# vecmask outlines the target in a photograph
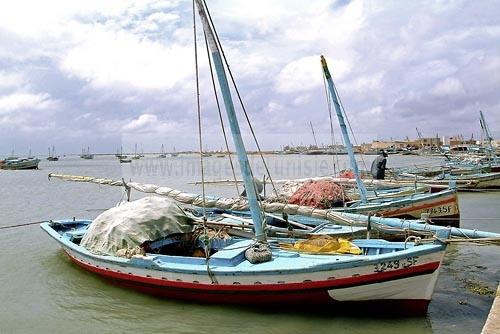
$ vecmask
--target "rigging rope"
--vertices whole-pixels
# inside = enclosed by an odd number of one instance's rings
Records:
[[[196,26],[196,20],[195,1],[193,0],[192,4],[193,18],[194,51],[195,65],[196,85],[197,105],[198,127],[200,158],[201,175],[202,183],[202,195],[203,225],[204,237],[203,244],[204,246],[205,260],[207,272],[213,284],[217,282],[213,273],[210,268],[209,262],[210,252],[210,240],[208,236],[207,225],[206,205],[205,196],[205,186],[203,156],[202,127],[200,101],[199,78],[198,60]]]
[[[198,66],[197,43],[196,28],[195,3],[193,0],[193,25],[194,47],[195,68],[196,82],[196,91],[197,105],[198,127],[199,142],[200,160],[201,170],[202,188],[202,192],[203,200],[202,198],[203,215],[206,220],[205,196],[205,192],[203,155],[202,129],[201,113],[200,102],[199,77]]]
[[[278,192],[272,179],[269,169],[265,160],[259,143],[257,139],[252,125],[251,124],[249,117],[243,103],[240,93],[238,89],[233,75],[230,69],[230,67],[221,44],[219,37],[212,20],[210,12],[207,7],[205,0],[203,1],[207,14],[209,20],[214,32],[216,42],[223,58],[229,75],[241,106],[242,110],[244,114],[251,132],[253,138],[255,142],[260,156],[274,191],[275,195],[278,196]]]

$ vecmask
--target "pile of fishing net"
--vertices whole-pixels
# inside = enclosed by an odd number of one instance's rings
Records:
[[[343,203],[351,200],[347,197],[342,186],[332,181],[326,180],[320,181],[308,181],[298,188],[290,197],[288,201],[289,204],[294,204],[322,209],[326,209],[334,207],[343,206]]]
[[[302,240],[297,242],[293,244],[280,244],[280,247],[284,249],[301,252],[313,254],[346,254],[359,255],[362,253],[360,248],[346,239],[338,238],[334,238],[330,236],[316,236],[309,239]]]

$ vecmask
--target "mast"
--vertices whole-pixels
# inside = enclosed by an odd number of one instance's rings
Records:
[[[225,107],[229,122],[234,144],[237,152],[240,167],[243,178],[252,219],[254,226],[256,240],[265,241],[266,237],[262,227],[263,219],[262,213],[257,199],[257,195],[245,147],[242,138],[232,99],[226,74],[224,68],[220,52],[215,39],[215,35],[209,23],[208,17],[202,0],[195,0],[198,11],[206,37],[216,71],[218,80],[223,97]]]
[[[483,114],[481,110],[480,111],[480,123],[485,135],[488,142],[488,147],[489,157],[488,157],[491,162],[491,158],[496,165],[497,162],[497,157],[494,151],[492,143],[493,138],[486,122]]]
[[[361,202],[366,204],[367,200],[367,195],[365,186],[360,177],[358,166],[355,159],[353,149],[350,140],[345,122],[341,110],[339,101],[334,84],[325,59],[322,55],[321,58],[321,62],[324,74],[327,81],[332,101],[334,105],[338,119],[344,141],[350,160],[351,166],[354,172],[357,185],[360,191]]]
[[[311,121],[310,120],[310,125],[312,133],[316,148],[318,148],[318,146],[314,130],[313,126]]]

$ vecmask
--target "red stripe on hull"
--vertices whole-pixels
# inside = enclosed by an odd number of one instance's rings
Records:
[[[440,262],[435,262],[403,269],[352,277],[322,281],[280,284],[231,285],[211,284],[204,284],[188,282],[180,282],[140,276],[104,269],[82,261],[68,254],[69,258],[77,265],[89,271],[97,274],[121,286],[128,287],[140,292],[160,297],[198,302],[249,305],[262,305],[267,306],[278,305],[282,307],[291,306],[307,306],[334,305],[340,303],[329,296],[328,290],[378,283],[422,275],[429,274],[439,268]],[[400,300],[379,300],[351,302],[342,302],[342,307],[351,305],[355,308],[364,305],[383,305],[384,311],[391,312],[392,307],[397,314],[422,314],[426,312],[429,300],[422,299]]]

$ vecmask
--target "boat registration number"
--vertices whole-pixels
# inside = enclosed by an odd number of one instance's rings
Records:
[[[403,268],[407,268],[413,266],[417,263],[418,258],[419,257],[415,256],[399,260],[391,260],[383,262],[378,263],[374,265],[374,272],[384,272],[389,270],[393,270]]]
[[[439,214],[449,214],[454,213],[451,205],[446,205],[448,206],[442,206],[429,208],[425,210],[423,211],[432,215]]]

